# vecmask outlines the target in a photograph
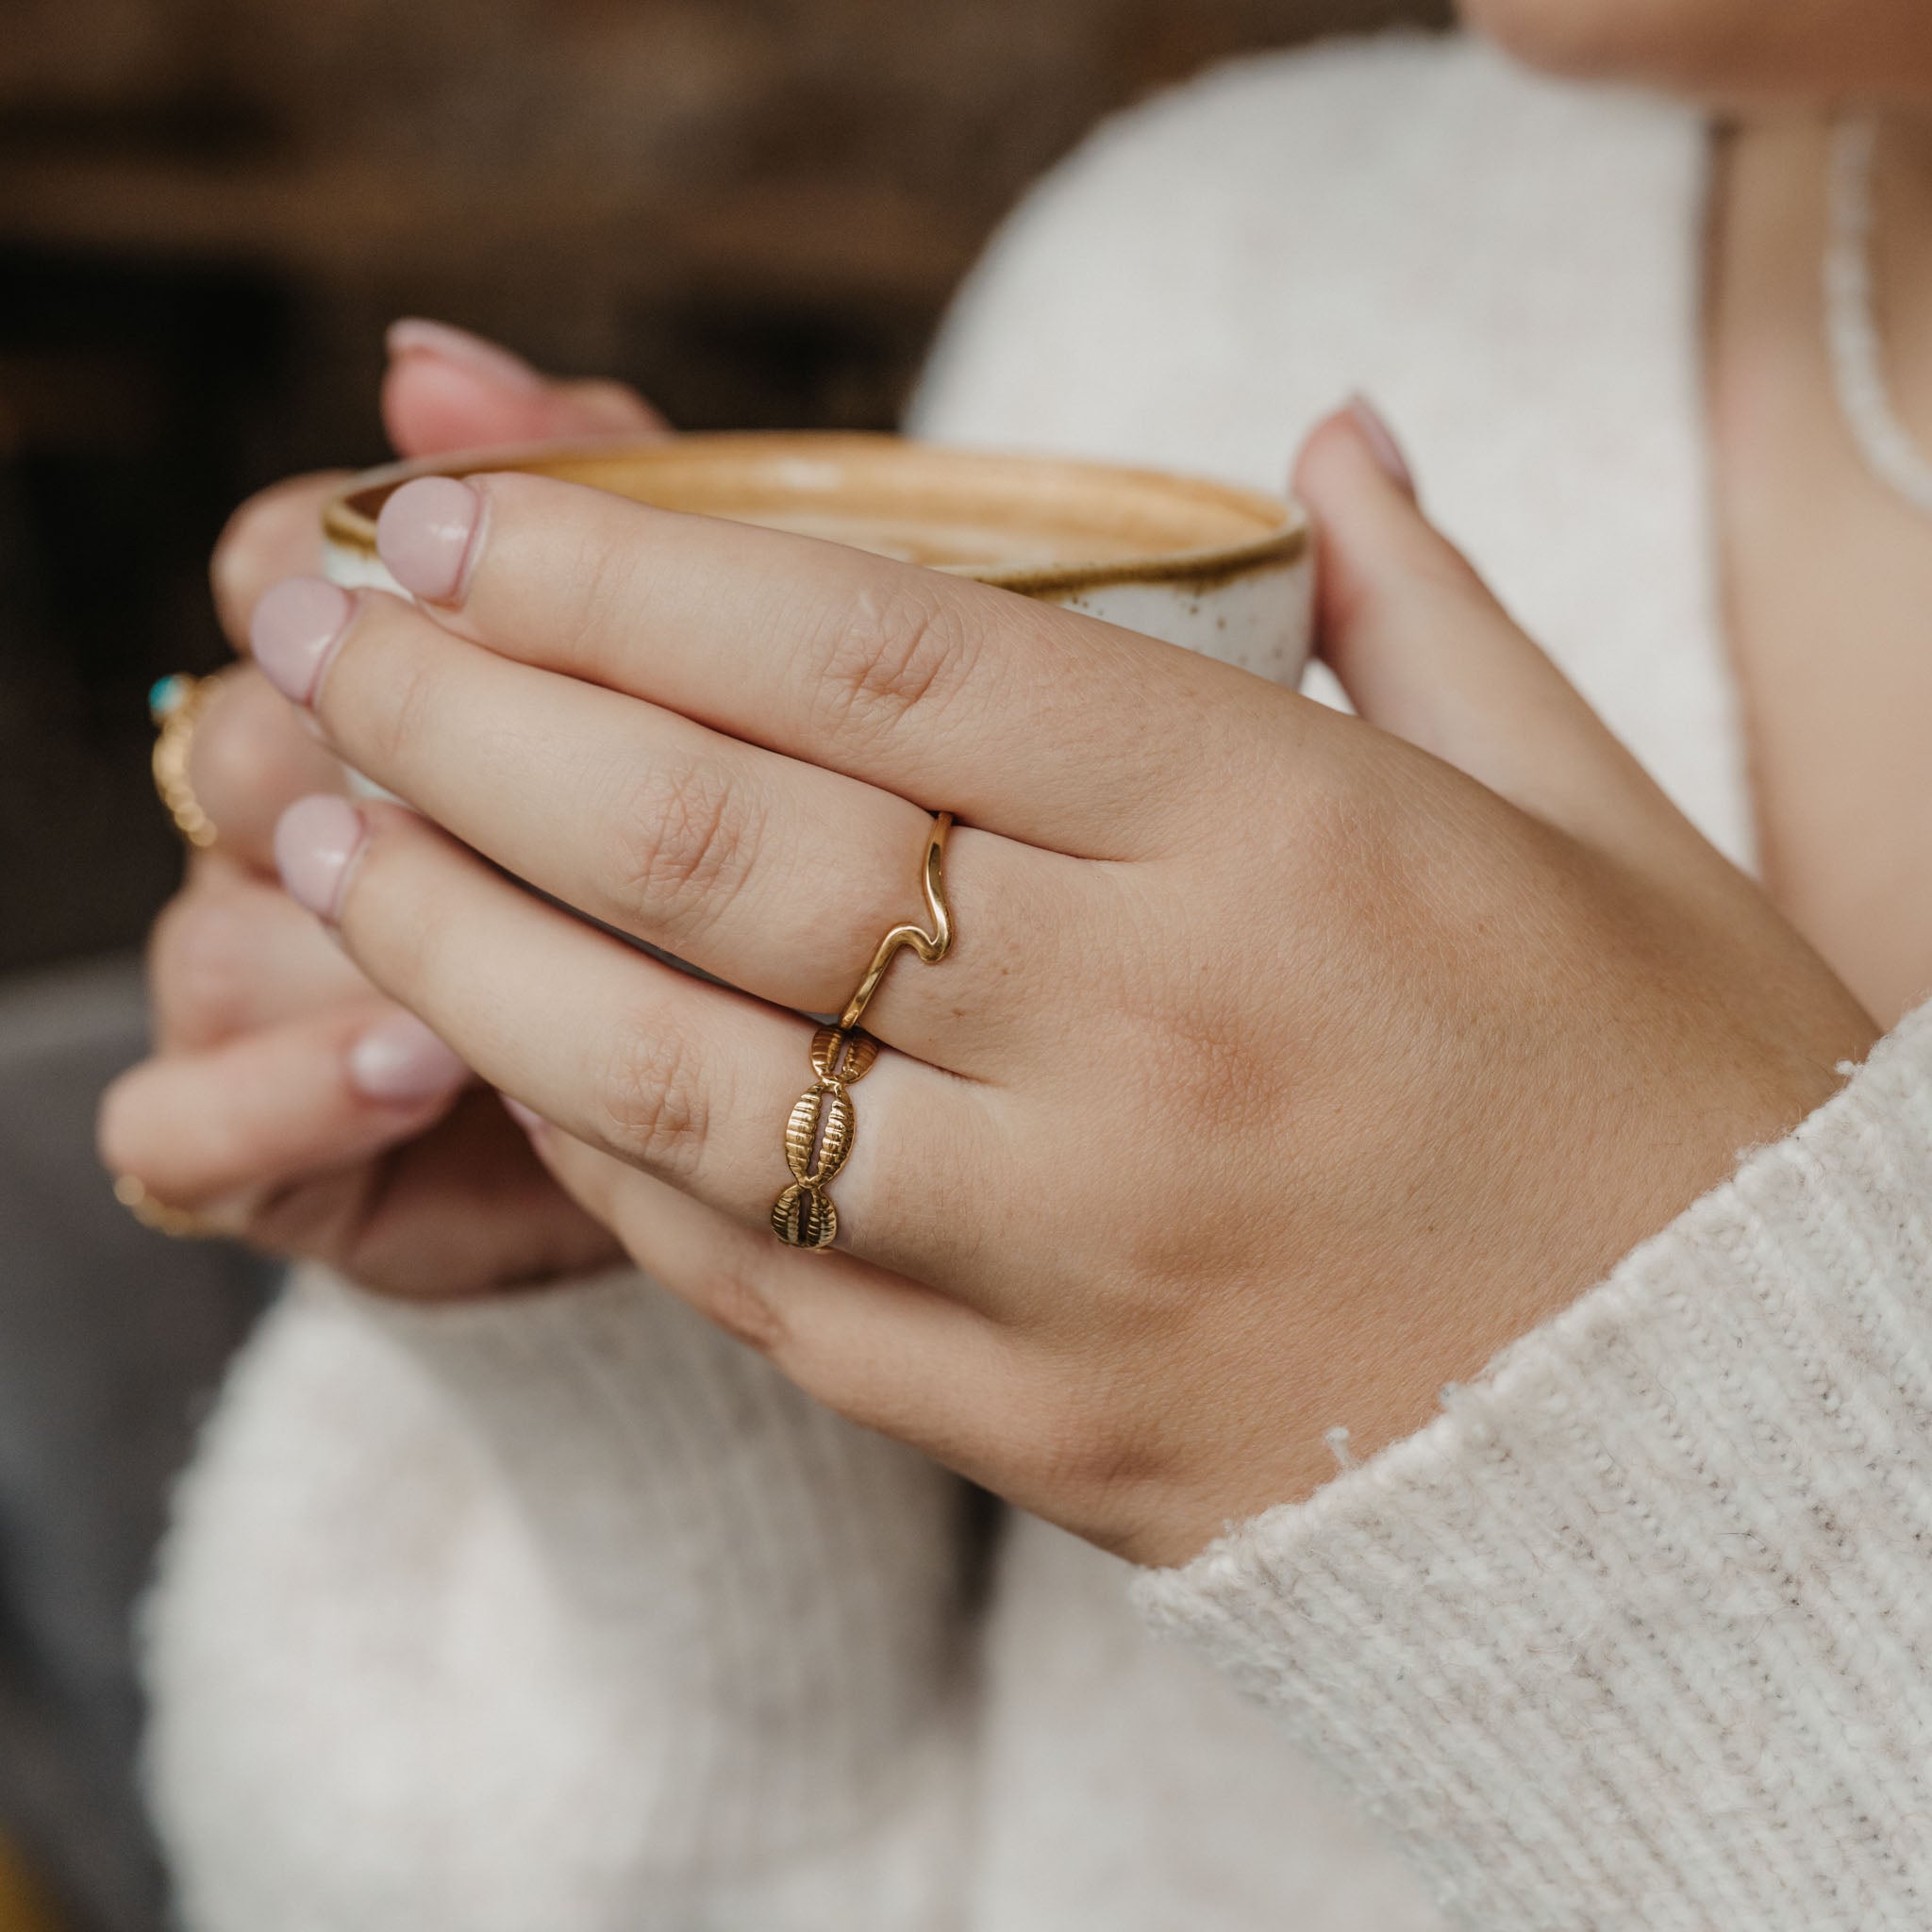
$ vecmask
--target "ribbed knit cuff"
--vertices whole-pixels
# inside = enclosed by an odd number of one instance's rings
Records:
[[[1922,1009],[1888,1037],[1836,1098],[1624,1260],[1607,1282],[1501,1355],[1478,1383],[1445,1392],[1442,1416],[1299,1505],[1263,1514],[1180,1570],[1140,1574],[1135,1597],[1152,1624],[1183,1637],[1282,1719],[1406,1847],[1454,1918],[1491,1932],[1516,1927],[1772,1932],[1932,1925],[1932,1009]]]
[[[313,1273],[296,1291],[335,1297],[411,1357],[501,1476],[543,1565],[585,1679],[608,1685],[610,1724],[628,1684],[649,1704],[637,1717],[641,1742],[672,1725],[689,1819],[656,1824],[666,1842],[684,1837],[696,1864],[819,1841],[854,1826],[927,1751],[959,1692],[963,1485],[926,1459],[844,1422],[805,1397],[766,1363],[635,1273],[622,1273],[542,1293],[458,1305],[413,1306],[371,1297]]]

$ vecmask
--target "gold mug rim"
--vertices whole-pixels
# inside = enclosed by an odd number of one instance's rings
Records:
[[[649,440],[629,437],[529,442],[393,462],[359,474],[344,483],[325,504],[321,525],[326,541],[369,558],[376,553],[376,516],[386,497],[403,483],[424,475],[468,475],[506,470],[559,476],[617,460],[677,459],[708,447],[756,458],[762,443],[789,459],[920,454],[971,470],[1023,467],[1038,479],[1057,471],[1073,482],[1124,484],[1206,509],[1233,513],[1256,523],[1256,535],[1242,540],[1121,557],[1009,564],[941,563],[927,567],[1026,594],[1062,594],[1125,583],[1208,585],[1262,568],[1291,565],[1305,555],[1310,538],[1307,515],[1293,500],[1235,484],[1152,469],[1029,453],[963,447],[864,432],[723,431]]]

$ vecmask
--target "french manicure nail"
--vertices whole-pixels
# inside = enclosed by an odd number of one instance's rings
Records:
[[[1357,392],[1349,397],[1346,407],[1364,441],[1378,465],[1397,486],[1412,497],[1417,493],[1416,478],[1400,445],[1385,418],[1364,394]]]
[[[411,480],[394,491],[383,507],[377,521],[377,548],[383,562],[402,588],[426,602],[450,605],[458,601],[470,565],[484,505],[477,490],[458,478],[433,475]]]
[[[398,1013],[379,1023],[356,1040],[348,1054],[348,1074],[355,1089],[367,1099],[406,1105],[425,1103],[454,1093],[469,1077],[468,1068],[430,1028],[412,1015]]]
[[[541,1114],[508,1094],[499,1094],[506,1111],[526,1133],[535,1136],[543,1130],[548,1124]]]
[[[276,864],[285,888],[297,902],[323,919],[334,921],[349,870],[363,841],[366,827],[361,813],[344,797],[320,794],[296,801],[282,813],[275,829],[274,843]]]
[[[335,647],[347,628],[355,602],[342,589],[319,577],[298,575],[274,585],[258,601],[250,622],[251,647],[256,662],[283,694],[300,705],[311,703]]]
[[[386,333],[386,348],[392,361],[413,354],[430,356],[463,368],[502,388],[524,393],[541,392],[547,387],[543,378],[531,365],[506,348],[470,331],[429,319],[410,317],[392,322]]]

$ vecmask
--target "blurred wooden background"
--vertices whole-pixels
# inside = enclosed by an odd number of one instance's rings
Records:
[[[687,425],[889,425],[948,291],[1014,194],[1107,111],[1220,58],[1334,31],[1438,16],[1436,0],[0,0],[0,971],[132,941],[173,876],[176,856],[145,793],[142,693],[153,676],[218,660],[200,574],[226,506],[292,468],[382,456],[375,405],[382,324],[400,311],[448,317],[500,337],[552,369],[626,375]]]

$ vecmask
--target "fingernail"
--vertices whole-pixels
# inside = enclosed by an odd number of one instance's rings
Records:
[[[542,1131],[548,1124],[542,1116],[520,1101],[507,1094],[500,1094],[505,1109],[520,1127],[534,1137]]]
[[[377,519],[377,548],[383,562],[402,588],[428,603],[450,604],[458,602],[469,567],[475,536],[482,519],[483,499],[472,486],[455,477],[425,476],[402,485],[388,498]]]
[[[275,829],[274,842],[275,860],[284,886],[298,903],[324,919],[334,921],[347,875],[365,836],[363,816],[343,797],[318,794],[296,801],[282,813]]]
[[[356,1041],[348,1052],[348,1073],[354,1088],[367,1099],[402,1104],[419,1104],[443,1097],[458,1090],[470,1076],[467,1067],[433,1031],[411,1014],[398,1014],[382,1021]]]
[[[258,601],[250,622],[251,649],[256,661],[279,691],[298,704],[309,705],[320,686],[326,666],[353,614],[354,601],[342,589],[317,576],[291,577],[271,587]]]
[[[414,354],[430,356],[463,368],[498,386],[523,392],[541,392],[547,386],[543,378],[531,365],[501,345],[454,325],[427,319],[411,317],[395,320],[386,332],[386,347],[391,361]]]
[[[1412,498],[1417,492],[1416,479],[1400,445],[1386,420],[1365,395],[1356,392],[1349,397],[1346,408],[1379,467]]]

